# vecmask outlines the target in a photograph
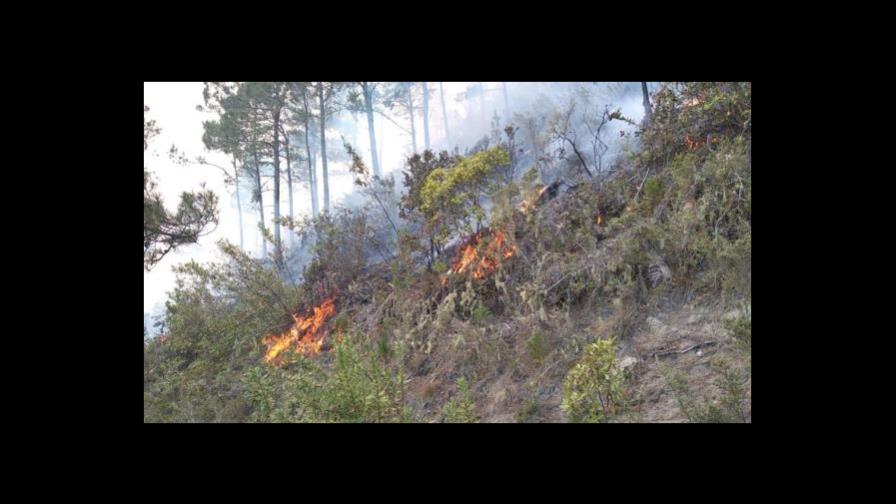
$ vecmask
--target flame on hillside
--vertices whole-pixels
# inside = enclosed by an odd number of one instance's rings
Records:
[[[532,191],[528,197],[524,198],[522,202],[517,207],[520,212],[527,213],[535,206],[545,192],[548,190],[549,186],[545,185],[537,189]]]
[[[480,247],[484,237],[482,233],[475,234],[465,246],[461,248],[448,274],[455,275],[467,272],[476,280],[481,279],[496,268],[501,260],[513,257],[517,253],[517,248],[506,240],[506,235],[499,230],[491,234],[491,238],[485,247]],[[442,278],[441,282],[443,286],[447,284],[447,276]]]
[[[278,365],[283,361],[282,353],[292,347],[295,353],[307,355],[316,355],[320,353],[327,332],[321,330],[327,320],[335,313],[335,298],[329,297],[320,306],[314,307],[311,314],[304,318],[294,314],[294,323],[282,333],[269,335],[263,338],[262,342],[267,348],[264,360],[272,365]]]

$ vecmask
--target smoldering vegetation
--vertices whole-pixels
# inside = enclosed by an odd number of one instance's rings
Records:
[[[178,265],[178,280],[166,303],[161,338],[144,338],[144,421],[157,422],[750,422],[751,410],[751,83],[451,83],[357,83],[208,83],[205,104],[220,118],[208,124],[208,146],[232,157],[243,231],[263,237],[258,251],[232,241],[221,241],[222,262]],[[337,179],[352,186],[334,198]],[[381,152],[400,152],[399,162]]]

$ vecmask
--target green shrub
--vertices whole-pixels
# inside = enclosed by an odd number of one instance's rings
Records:
[[[275,396],[274,385],[267,371],[259,366],[254,366],[245,372],[242,379],[244,396],[251,405],[253,409],[251,416],[252,420],[258,422],[268,422],[275,407]]]
[[[409,413],[403,402],[406,392],[406,381],[403,370],[400,366],[388,366],[378,362],[377,353],[366,351],[354,338],[346,337],[335,349],[335,360],[331,371],[320,386],[311,388],[316,394],[312,393],[309,401],[303,400],[303,420],[347,422],[392,422],[409,420]],[[298,393],[307,393],[310,387],[304,387]],[[393,353],[390,348],[386,353]]]
[[[646,180],[643,190],[643,199],[641,205],[642,211],[644,215],[651,215],[655,207],[659,204],[663,197],[663,187],[662,182],[659,177],[653,176]]]
[[[361,344],[356,337],[345,336],[332,352],[333,365],[327,370],[318,358],[300,357],[284,368],[251,368],[244,377],[244,395],[254,408],[253,419],[266,422],[398,422],[411,420],[410,408],[405,407],[406,381],[402,367],[393,363],[383,363],[381,358],[382,343]],[[390,347],[384,352],[400,357],[400,351]]]
[[[478,324],[485,322],[491,319],[493,315],[490,309],[486,306],[480,303],[479,302],[472,312],[472,320]]]
[[[573,422],[604,422],[617,413],[624,402],[623,388],[624,372],[618,367],[615,356],[615,344],[613,339],[597,340],[586,347],[582,358],[570,371],[565,378],[562,406]]]
[[[660,370],[674,394],[682,412],[691,423],[733,423],[746,422],[746,391],[741,373],[732,367],[727,360],[717,360],[713,365],[721,375],[713,382],[721,391],[721,397],[712,398],[705,394],[702,399],[697,399],[689,386],[687,378],[684,374],[664,366]]]
[[[751,319],[748,307],[740,316],[725,321],[725,326],[737,343],[738,347],[748,352],[751,352]]]
[[[535,363],[540,365],[543,361],[548,352],[547,345],[539,329],[535,329],[530,337],[527,341],[527,348],[530,359]]]
[[[458,392],[457,396],[449,401],[443,409],[443,421],[446,423],[473,423],[477,421],[474,404],[470,396],[468,383],[465,377],[461,377],[457,382],[458,388]]]
[[[534,416],[538,414],[539,408],[538,402],[535,396],[530,396],[522,404],[516,415],[516,419],[518,423],[528,423]]]

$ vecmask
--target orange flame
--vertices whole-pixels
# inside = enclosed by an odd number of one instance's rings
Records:
[[[531,192],[529,196],[522,201],[517,207],[520,212],[527,213],[533,208],[541,197],[547,190],[550,187],[545,185]]]
[[[307,355],[317,355],[321,351],[326,333],[318,334],[319,329],[323,326],[327,319],[335,313],[335,299],[332,297],[327,299],[319,306],[313,308],[313,313],[307,317],[302,318],[297,315],[292,315],[295,321],[287,330],[280,334],[268,335],[262,339],[262,343],[268,348],[264,358],[266,362],[278,365],[283,361],[280,354],[291,346],[295,344],[295,352]]]
[[[684,140],[686,145],[689,150],[695,150],[703,145],[704,141],[701,139],[692,139],[689,134],[685,134]]]
[[[495,231],[492,235],[492,239],[481,253],[478,248],[482,240],[482,234],[476,234],[460,252],[455,262],[452,266],[449,274],[459,274],[469,269],[473,278],[478,280],[484,278],[486,274],[498,267],[498,257],[506,259],[513,257],[518,249],[511,244],[507,243],[505,235],[502,231]],[[447,285],[447,276],[442,279],[442,286]]]

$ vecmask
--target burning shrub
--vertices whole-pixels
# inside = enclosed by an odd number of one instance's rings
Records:
[[[722,291],[727,298],[749,295],[751,270],[751,175],[744,138],[737,139],[721,142],[716,150],[702,160],[693,154],[682,154],[672,162],[670,170],[675,196],[673,203],[674,211],[668,220],[666,228],[666,257],[679,283],[693,283],[700,271],[705,272],[704,285]]]
[[[480,280],[497,268],[500,263],[515,256],[517,252],[516,246],[509,242],[504,232],[498,230],[490,233],[484,231],[474,235],[463,245],[458,249],[455,260],[450,269],[448,275],[457,275],[466,274],[475,280]]]
[[[319,306],[314,307],[311,313],[304,318],[293,313],[294,323],[282,333],[265,336],[261,341],[267,348],[264,361],[279,366],[283,361],[282,353],[292,347],[295,353],[305,355],[315,355],[319,354],[323,346],[327,331],[322,329],[328,318],[335,314],[335,299],[331,296]]]
[[[701,82],[697,83],[668,83],[658,92],[653,95],[653,114],[650,123],[642,135],[643,147],[641,157],[649,165],[660,165],[681,152],[691,151],[702,156],[714,149],[720,138],[732,138],[739,135],[749,138],[751,134],[751,83],[737,82]]]

